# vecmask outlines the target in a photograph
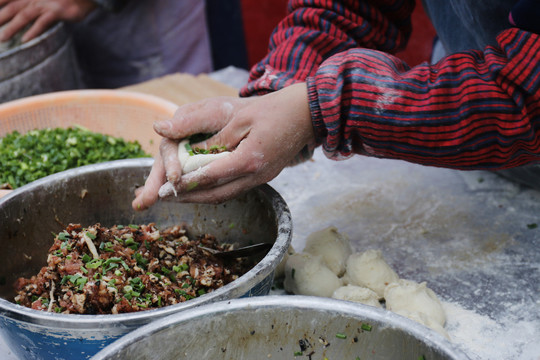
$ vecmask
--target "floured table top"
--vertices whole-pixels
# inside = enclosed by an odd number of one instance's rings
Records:
[[[293,248],[302,252],[306,236],[332,224],[349,237],[355,252],[377,247],[401,278],[427,282],[442,300],[447,316],[446,328],[452,340],[468,353],[472,360],[497,359],[540,359],[540,311],[539,295],[540,271],[540,191],[524,188],[494,174],[480,171],[464,172],[416,165],[400,161],[382,160],[358,156],[339,162],[327,160],[318,149],[313,160],[285,170],[270,183],[284,198],[291,209],[293,222]],[[154,94],[180,105],[212,96],[236,96],[237,90],[203,75],[197,76],[176,74],[124,89]],[[0,353],[7,359],[14,358],[0,338]]]
[[[285,199],[291,209],[293,221],[293,246],[296,251],[303,251],[306,235],[331,225],[348,236],[355,251],[360,252],[372,248],[380,249],[387,261],[401,277],[419,282],[426,281],[442,300],[448,317],[446,328],[454,342],[459,344],[473,359],[538,359],[540,355],[540,309],[538,297],[540,285],[540,191],[522,187],[492,173],[480,171],[464,172],[416,165],[400,161],[374,159],[360,156],[337,162],[328,159],[318,150],[312,161],[287,169],[270,183]]]

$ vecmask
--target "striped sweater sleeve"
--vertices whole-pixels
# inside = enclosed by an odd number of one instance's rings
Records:
[[[488,47],[483,51],[470,51],[451,55],[434,65],[423,64],[410,69],[399,59],[378,51],[363,49],[352,49],[329,58],[319,68],[316,75],[307,79],[311,111],[317,138],[328,157],[337,159],[345,158],[355,153],[404,160],[420,164],[460,169],[502,169],[540,161],[540,40],[537,34],[513,28],[504,31],[498,37],[498,47]]]
[[[540,40],[536,34],[515,28],[509,29],[500,34],[497,47],[488,47],[483,51],[470,51],[451,55],[435,65],[424,64],[411,68],[391,54],[403,48],[410,33],[410,16],[414,7],[414,0],[356,0],[291,0],[289,4],[290,13],[272,34],[268,56],[252,69],[249,83],[241,92],[242,96],[261,94],[301,81],[307,81],[310,106],[317,142],[331,159],[341,159],[356,154],[398,159],[428,165],[462,169],[502,169],[540,161]]]
[[[404,48],[411,31],[410,16],[414,8],[414,0],[388,0],[370,1],[348,0],[290,0],[288,6],[288,16],[282,20],[272,34],[269,43],[269,51],[266,57],[252,68],[248,85],[240,91],[240,96],[258,95],[277,90],[297,82],[304,81],[310,76],[314,75],[323,61],[336,54],[357,47],[370,48],[392,53]]]

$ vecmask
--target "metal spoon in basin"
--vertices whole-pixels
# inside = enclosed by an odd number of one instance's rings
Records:
[[[270,243],[260,243],[258,244],[250,245],[238,248],[228,251],[222,251],[201,246],[198,247],[207,251],[216,256],[223,258],[232,258],[245,257],[258,254],[264,251],[267,251],[274,245]]]

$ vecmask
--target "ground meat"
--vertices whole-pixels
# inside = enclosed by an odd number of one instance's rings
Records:
[[[222,250],[229,250],[232,246],[219,244],[214,236],[204,235],[192,240],[188,236],[184,226],[176,226],[160,231],[152,223],[147,225],[116,226],[105,228],[98,224],[85,228],[77,224],[71,224],[56,236],[48,253],[47,266],[43,267],[38,274],[29,279],[20,278],[13,284],[17,293],[15,300],[18,304],[38,310],[70,314],[114,314],[141,311],[179,303],[212,291],[236,279],[248,270],[250,266],[244,258],[225,262],[200,247]]]

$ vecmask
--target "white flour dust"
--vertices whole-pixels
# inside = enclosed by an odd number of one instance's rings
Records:
[[[443,307],[447,316],[447,322],[445,328],[448,332],[452,342],[456,344],[473,360],[504,360],[508,359],[531,360],[540,360],[540,339],[535,338],[540,326],[539,322],[518,319],[513,315],[500,316],[502,320],[498,322],[486,316],[480,315],[473,311],[465,309],[459,305],[454,303],[443,302]],[[536,309],[523,309],[525,314],[539,310],[537,305]],[[509,337],[516,339],[512,342],[512,346],[507,345]],[[513,310],[507,313],[514,313]]]

